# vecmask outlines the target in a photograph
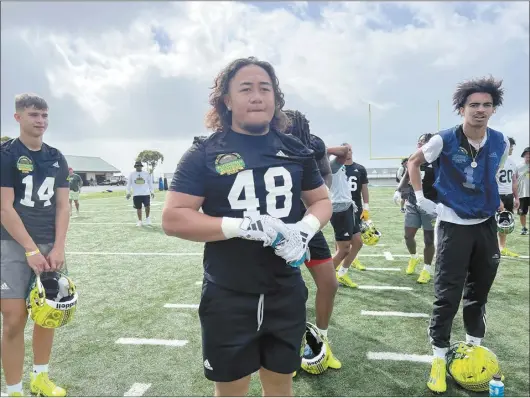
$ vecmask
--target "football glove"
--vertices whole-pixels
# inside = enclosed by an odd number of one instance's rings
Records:
[[[369,220],[369,204],[367,203],[363,203],[363,210],[361,214],[360,218],[365,221]]]
[[[313,237],[320,229],[320,221],[314,215],[310,214],[295,224],[285,224],[280,220],[274,219],[273,227],[280,235],[272,245],[275,249],[275,253],[282,258],[292,267],[299,267],[306,259],[308,248],[308,244]]]
[[[399,191],[396,190],[394,193],[393,198],[394,203],[397,205],[399,205],[401,199],[401,195]]]
[[[222,217],[222,231],[226,238],[227,239],[236,238],[240,238],[248,240],[262,241],[264,247],[273,245],[280,241],[281,237],[273,226],[274,222],[276,219],[267,215],[260,215],[256,216],[247,216],[243,218],[238,218]]]
[[[426,213],[431,216],[437,216],[437,204],[432,201],[424,197],[422,189],[418,191],[415,191],[416,201],[417,199],[417,205]]]

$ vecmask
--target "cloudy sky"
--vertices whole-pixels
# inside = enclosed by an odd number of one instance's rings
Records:
[[[451,107],[451,96],[458,82],[491,74],[504,80],[505,103],[491,120],[490,125],[517,139],[516,154],[529,144],[529,2],[464,2],[384,2],[319,3],[315,2],[106,2],[1,2],[1,135],[17,136],[19,128],[13,118],[13,98],[18,93],[30,91],[45,97],[50,105],[50,122],[45,141],[70,155],[100,156],[126,173],[131,170],[136,155],[143,149],[156,149],[165,155],[165,163],[156,172],[172,172],[194,135],[205,134],[204,116],[208,108],[209,88],[217,71],[235,58],[253,55],[270,62],[275,66],[286,101],[286,108],[302,110],[310,120],[312,132],[320,136],[331,146],[346,141],[353,143],[355,159],[369,167],[394,165],[396,160],[374,160],[370,158],[406,156],[414,150],[416,138],[423,132],[433,132],[438,128],[437,104],[440,100],[440,128],[447,128],[460,122]],[[372,154],[370,150],[368,104],[372,104]]]

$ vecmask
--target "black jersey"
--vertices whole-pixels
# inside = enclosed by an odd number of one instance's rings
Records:
[[[354,162],[350,165],[345,165],[345,172],[349,182],[352,199],[356,205],[359,212],[362,211],[363,207],[361,197],[361,191],[362,185],[367,184],[369,181],[367,176],[367,172],[364,166]]]
[[[43,143],[41,149],[37,151],[30,150],[17,138],[3,143],[0,150],[1,164],[1,187],[14,188],[14,201],[13,206],[20,217],[26,229],[36,244],[51,243],[55,241],[56,204],[56,188],[69,188],[68,173],[68,166],[66,160],[59,150]],[[2,240],[14,240],[2,225],[0,232]]]
[[[271,130],[268,134],[260,136],[239,134],[232,131],[215,133],[205,139],[198,139],[182,158],[173,177],[170,190],[205,198],[202,207],[204,214],[216,217],[241,217],[254,214],[266,214],[280,219],[286,223],[297,223],[301,218],[300,204],[302,191],[316,189],[324,183],[312,152],[294,137]],[[301,281],[300,269],[291,267],[269,247],[263,247],[262,242],[234,238],[228,240],[206,243],[203,262],[206,279],[230,289],[252,293],[266,293],[287,286],[293,286]]]

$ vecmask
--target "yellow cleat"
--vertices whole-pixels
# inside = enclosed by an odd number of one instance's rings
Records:
[[[420,263],[420,259],[419,257],[417,258],[410,258],[406,270],[406,274],[409,275],[413,273],[414,273],[416,266]]]
[[[24,396],[23,393],[17,392],[12,393],[8,394],[9,397],[20,397]]]
[[[54,397],[66,397],[66,390],[60,387],[55,385],[49,378],[47,372],[43,372],[35,376],[32,372],[30,378],[31,379],[30,383],[31,393],[37,395],[41,396]]]
[[[332,369],[340,369],[342,366],[341,362],[335,357],[331,351],[330,350],[330,355],[327,362],[328,362],[328,367]]]
[[[366,267],[362,265],[358,259],[356,258],[353,262],[352,264],[354,268],[355,268],[362,271],[366,270]]]
[[[295,371],[292,376],[294,378],[297,374],[297,372]]]
[[[425,269],[423,269],[420,273],[420,274],[417,280],[417,283],[424,284],[428,283],[430,281],[431,277],[430,273]]]
[[[430,390],[436,393],[441,393],[445,392],[447,388],[446,377],[446,361],[442,358],[434,358],[432,364],[430,375],[427,385]]]
[[[516,253],[511,251],[506,248],[505,248],[501,250],[501,255],[504,256],[508,257],[512,257],[516,258],[520,256]]]
[[[349,274],[346,274],[341,277],[336,272],[336,276],[339,283],[341,283],[341,284],[351,288],[356,288],[359,286],[353,282],[348,275]]]

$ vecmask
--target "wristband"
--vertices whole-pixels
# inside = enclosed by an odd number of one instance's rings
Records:
[[[308,214],[300,221],[303,222],[309,226],[309,227],[313,233],[313,235],[317,233],[321,228],[321,224],[318,218],[312,214]]]
[[[40,253],[40,250],[38,249],[34,250],[36,251],[27,252],[25,253],[26,257],[29,257]]]
[[[419,191],[414,191],[414,193],[416,197],[416,199],[423,199],[424,197],[423,190],[417,190]]]
[[[363,209],[369,211],[369,204],[367,203],[363,203]]]
[[[230,239],[236,237],[238,237],[240,232],[240,226],[243,220],[243,219],[240,218],[224,217],[223,216],[221,226],[222,232],[226,238],[226,239]]]

